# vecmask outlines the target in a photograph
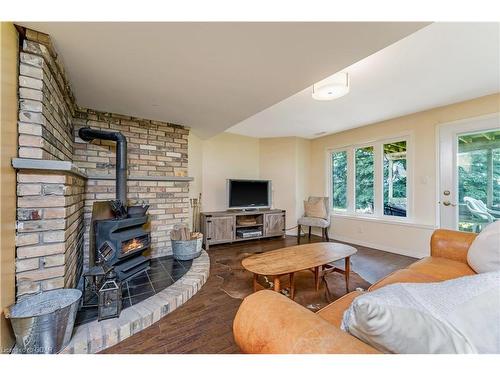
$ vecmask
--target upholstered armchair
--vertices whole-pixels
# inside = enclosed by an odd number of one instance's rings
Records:
[[[328,242],[329,240],[328,230],[331,224],[330,219],[330,212],[329,199],[326,197],[309,197],[307,202],[305,202],[305,206],[311,205],[315,202],[321,201],[323,205],[324,209],[323,214],[317,210],[312,210],[312,215],[306,208],[305,211],[304,216],[298,219],[298,233],[297,242],[300,243],[301,232],[302,226],[307,226],[309,239],[311,238],[311,227],[318,227],[322,229],[322,238]]]

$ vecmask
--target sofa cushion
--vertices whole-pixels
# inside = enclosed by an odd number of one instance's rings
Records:
[[[381,351],[389,353],[500,353],[500,300],[499,296],[500,272],[490,272],[434,283],[397,283],[357,297],[345,313],[341,326],[342,329]]]
[[[500,271],[500,221],[498,221],[488,225],[474,240],[469,249],[467,256],[467,261],[471,268],[479,273],[496,271]]]
[[[463,262],[440,257],[426,257],[414,263],[407,268],[411,270],[422,274],[429,275],[440,280],[447,280],[469,275],[474,275],[475,273],[473,269]]]
[[[348,309],[354,299],[363,293],[359,291],[354,291],[347,294],[336,300],[320,310],[316,313],[321,317],[337,327],[340,327],[345,310]]]
[[[380,288],[387,285],[404,282],[407,283],[417,283],[436,282],[442,280],[427,274],[421,273],[408,269],[402,269],[396,271],[381,279],[371,286],[367,291],[372,291]]]

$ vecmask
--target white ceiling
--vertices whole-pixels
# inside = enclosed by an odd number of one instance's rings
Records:
[[[208,137],[224,130],[330,75],[416,31],[429,23],[370,23],[366,22],[296,23],[48,23],[28,23],[19,24],[51,35],[55,46],[63,62],[78,105],[99,110],[176,123],[189,126],[202,137]],[[271,121],[276,133],[265,131],[265,135],[281,135],[284,123]],[[257,134],[253,127],[242,124],[237,129],[244,133]]]
[[[324,134],[319,133],[334,133],[395,117],[490,94],[500,91],[500,32],[498,23],[434,23],[382,50],[344,69],[350,74],[351,90],[349,94],[336,100],[323,102],[312,100],[310,87],[243,121],[227,131],[255,137],[271,137],[294,136],[313,138]]]

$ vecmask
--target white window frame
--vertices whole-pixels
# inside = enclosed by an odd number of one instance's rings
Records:
[[[333,216],[362,218],[384,221],[405,222],[409,222],[413,221],[413,188],[414,180],[413,175],[414,171],[413,158],[413,133],[405,133],[397,136],[378,139],[365,142],[347,145],[326,149],[327,161],[327,184],[326,188],[330,203],[330,209]],[[407,152],[406,158],[407,162],[407,216],[403,217],[393,216],[384,214],[383,205],[383,145],[389,143],[398,142],[406,140]],[[355,149],[373,146],[374,154],[374,209],[373,213],[362,213],[356,212],[355,205]],[[332,154],[338,152],[347,151],[347,210],[335,210],[333,207],[332,184]]]

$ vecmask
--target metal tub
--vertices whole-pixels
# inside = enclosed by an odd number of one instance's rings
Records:
[[[202,245],[203,237],[191,240],[171,240],[172,246],[173,255],[174,259],[181,260],[191,260],[200,256],[202,249]]]
[[[62,289],[44,292],[26,298],[6,309],[5,314],[10,320],[15,334],[17,347],[21,353],[38,354],[52,354],[60,352],[70,341],[78,308],[78,304],[82,294],[81,290],[73,289]]]

